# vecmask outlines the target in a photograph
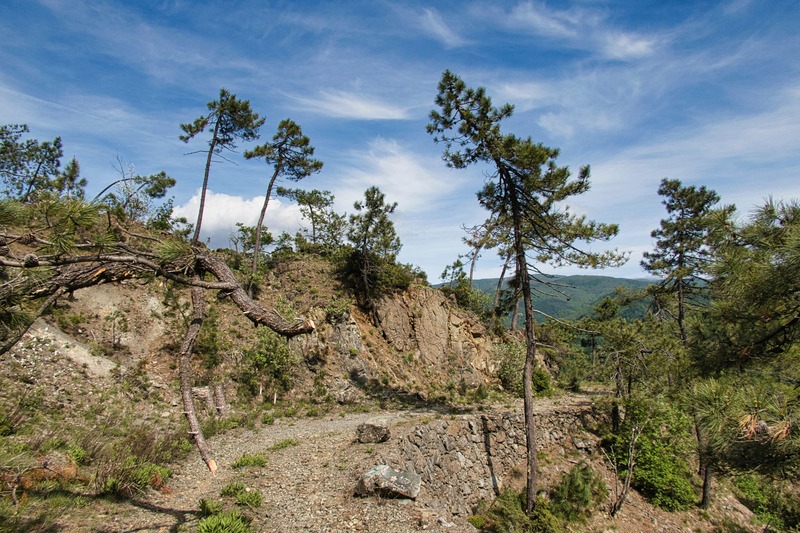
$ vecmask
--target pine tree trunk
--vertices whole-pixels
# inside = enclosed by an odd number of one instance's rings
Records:
[[[701,497],[700,507],[705,509],[709,507],[711,503],[712,493],[712,468],[705,457],[701,466],[703,472],[702,499]]]
[[[192,392],[192,378],[191,355],[194,344],[202,325],[205,310],[204,293],[203,289],[199,287],[193,287],[191,291],[193,313],[191,321],[184,336],[179,355],[179,379],[185,417],[189,426],[189,433],[212,474],[216,473],[217,465],[210,448],[206,442],[196,413]]]
[[[256,227],[254,241],[254,245],[252,267],[252,274],[248,284],[248,295],[251,299],[253,296],[253,289],[254,279],[257,273],[260,253],[262,229],[265,216],[271,196],[272,190],[279,171],[277,167],[270,180],[258,221]]]
[[[511,206],[512,214],[514,248],[519,286],[523,296],[526,340],[526,355],[523,373],[524,416],[526,431],[527,465],[527,475],[526,514],[532,514],[536,505],[538,474],[538,467],[536,435],[536,424],[533,408],[533,387],[532,378],[536,360],[537,345],[530,280],[527,263],[526,253],[523,240],[522,216],[516,189],[510,179],[506,177],[506,185]]]
[[[200,199],[199,210],[194,233],[191,243],[195,245],[199,242],[199,238],[204,210],[206,194],[213,154],[216,145],[219,128],[219,120],[216,120],[214,132],[209,147],[205,168],[203,184],[201,190],[201,195]]]

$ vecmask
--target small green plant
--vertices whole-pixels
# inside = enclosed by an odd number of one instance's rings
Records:
[[[263,497],[261,493],[254,490],[250,490],[246,489],[245,491],[240,493],[235,497],[237,505],[245,507],[253,508],[257,508],[261,506],[263,502]]]
[[[588,518],[606,494],[606,486],[589,465],[582,463],[574,466],[569,472],[562,473],[560,482],[551,490],[551,508],[554,514],[564,520],[572,522],[581,521]]]
[[[241,482],[231,482],[223,487],[220,492],[220,496],[225,497],[235,497],[239,494],[244,492],[248,488]]]
[[[68,445],[67,452],[71,459],[78,465],[87,465],[91,461],[91,457],[85,449],[78,445]]]
[[[223,506],[222,502],[202,498],[199,502],[200,514],[201,517],[205,517],[212,516],[218,514],[222,511]]]
[[[527,515],[524,508],[525,502],[524,494],[517,493],[508,487],[497,498],[487,510],[481,510],[475,515],[469,516],[468,521],[476,527],[480,527],[485,531],[501,532],[548,533],[558,533],[564,530],[560,521],[549,508],[548,501],[542,498],[538,498],[533,515]]]
[[[232,467],[238,469],[252,467],[262,467],[266,465],[267,461],[266,457],[261,454],[248,454],[246,453],[232,464]]]
[[[200,520],[198,524],[198,533],[250,533],[251,528],[248,520],[240,514],[238,510],[223,512],[206,517]]]
[[[526,348],[523,342],[513,339],[496,347],[496,356],[499,362],[497,375],[504,389],[518,397],[523,397],[523,379],[522,379]],[[534,368],[532,378],[533,392],[534,396],[550,396],[553,392],[551,377],[547,371],[542,368]]]
[[[270,449],[274,451],[284,449],[292,446],[296,446],[299,442],[297,440],[290,438],[278,442],[271,447]]]

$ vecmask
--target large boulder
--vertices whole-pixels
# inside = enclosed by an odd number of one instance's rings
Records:
[[[415,473],[398,471],[384,464],[373,467],[362,476],[356,488],[356,494],[362,496],[367,496],[372,494],[376,494],[383,497],[404,498],[414,499],[418,496],[421,485],[421,477]]]
[[[380,443],[389,440],[390,436],[390,431],[388,421],[384,419],[370,419],[358,426],[356,433],[357,440],[361,443]]]

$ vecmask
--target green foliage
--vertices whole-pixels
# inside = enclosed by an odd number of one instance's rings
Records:
[[[93,455],[92,460],[95,470],[94,484],[100,493],[117,496],[129,496],[143,491],[149,487],[161,488],[171,475],[170,469],[164,466],[186,456],[191,447],[184,435],[177,433],[163,434],[138,426],[129,430],[125,438],[109,446],[102,447]]]
[[[371,308],[375,299],[385,292],[408,287],[414,278],[414,272],[409,266],[398,264],[395,260],[401,244],[389,215],[393,213],[397,204],[385,204],[385,195],[374,185],[365,191],[365,200],[355,202],[354,207],[358,212],[350,216],[347,236],[352,245],[351,250],[346,254],[342,272],[352,283],[363,306]]]
[[[263,502],[263,497],[261,493],[257,491],[253,490],[246,490],[240,493],[235,496],[236,504],[240,506],[252,508],[257,508],[261,506]]]
[[[134,166],[129,163],[126,168],[118,158],[118,165],[117,169],[121,177],[107,186],[92,200],[91,204],[100,203],[105,206],[107,210],[121,221],[128,223],[140,222],[160,231],[170,231],[180,225],[179,219],[172,219],[173,200],[169,199],[161,204],[155,202],[166,196],[168,190],[176,184],[175,179],[169,176],[163,171],[148,176],[136,175]]]
[[[315,189],[308,191],[278,187],[278,195],[295,200],[300,207],[301,214],[311,225],[311,229],[303,228],[302,235],[307,241],[308,246],[303,247],[299,246],[300,251],[308,251],[328,255],[332,254],[341,247],[347,224],[346,215],[336,213],[333,209],[334,195],[329,191],[322,191]]]
[[[734,210],[733,205],[714,209],[720,198],[715,192],[704,187],[683,186],[679,180],[663,179],[658,191],[668,212],[668,218],[661,220],[660,228],[652,232],[651,236],[656,239],[656,249],[652,252],[645,252],[642,264],[645,270],[659,276],[662,282],[650,292],[655,295],[655,305],[662,306],[661,298],[666,294],[673,296],[677,310],[674,314],[683,341],[687,340],[686,325],[687,312],[704,301],[703,295],[707,290],[706,275],[710,266],[710,249],[714,246],[712,241],[729,222]]]
[[[349,314],[353,301],[351,298],[343,297],[336,297],[328,303],[325,308],[326,318],[330,323],[336,323]]]
[[[25,423],[33,418],[43,402],[43,391],[40,389],[30,389],[26,388],[22,393],[10,398],[8,403],[4,404],[0,404],[0,437],[5,437],[15,434]]]
[[[550,494],[551,500],[551,509],[553,514],[566,521],[572,522],[585,520],[592,513],[606,496],[606,486],[589,465],[582,463],[571,468],[569,472],[562,473],[560,481],[552,490]]]
[[[463,268],[465,264],[459,259],[452,264],[446,267],[441,276],[442,281],[446,282],[439,288],[443,293],[454,298],[459,306],[470,311],[483,318],[487,318],[491,310],[491,298],[488,293],[480,290],[471,286],[468,278]]]
[[[266,457],[261,454],[245,454],[237,460],[232,464],[232,468],[238,469],[252,467],[262,467],[266,465],[267,461]]]
[[[229,342],[219,331],[219,312],[215,306],[210,306],[195,343],[193,351],[201,356],[205,368],[211,370],[222,364],[224,351],[228,348]]]
[[[212,516],[220,513],[223,507],[223,503],[208,499],[202,498],[199,502],[200,516],[205,517]]]
[[[298,358],[290,349],[285,338],[265,327],[259,327],[257,340],[252,347],[245,350],[243,354],[243,366],[236,379],[254,396],[261,392],[263,388],[270,387],[277,391],[285,391],[291,389],[295,366],[298,362]]]
[[[680,411],[677,405],[671,404],[663,398],[640,399],[635,397],[625,405],[625,418],[618,434],[609,437],[605,443],[611,450],[611,456],[617,465],[627,464],[631,427],[640,427],[642,431],[635,447],[636,456],[632,486],[645,496],[655,505],[670,511],[685,509],[697,501],[697,496],[691,483],[692,473],[689,469],[689,460],[692,447],[691,422],[687,415]],[[624,475],[624,469],[620,467],[620,475]]]
[[[237,481],[238,482],[232,482],[226,485],[222,488],[220,492],[220,496],[225,497],[234,497],[241,493],[243,493],[247,488],[245,484]]]
[[[290,438],[286,439],[280,441],[273,445],[270,449],[274,451],[284,449],[290,447],[295,446],[299,443],[294,439]]]
[[[7,124],[0,127],[0,177],[1,193],[6,196],[26,203],[32,201],[36,195],[48,192],[60,192],[59,187],[66,187],[67,180],[59,181],[58,171],[63,153],[61,140],[58,136],[52,141],[40,142],[34,139],[22,139],[30,131],[26,124]],[[77,162],[69,174],[76,174],[70,183],[71,187],[82,190],[77,181]]]
[[[70,457],[76,464],[81,465],[88,465],[91,461],[91,457],[89,453],[82,447],[79,445],[73,444],[68,446],[67,452]]]
[[[225,512],[221,512],[201,519],[198,524],[198,533],[250,533],[252,530],[248,519],[242,516],[237,509]]]
[[[797,487],[792,487],[791,483],[783,482],[752,474],[746,474],[734,478],[733,482],[738,499],[752,511],[760,522],[768,525],[778,531],[797,531],[800,526],[800,502]]]
[[[490,508],[468,518],[471,524],[482,531],[501,533],[559,533],[565,530],[562,523],[551,511],[547,500],[541,498],[537,500],[535,509],[532,515],[528,516],[524,510],[525,498],[508,487],[495,499]]]
[[[218,99],[207,103],[208,113],[198,118],[192,123],[181,124],[181,128],[184,133],[179,136],[180,140],[187,143],[193,138],[203,132],[208,128],[213,131],[212,137],[208,142],[208,147],[204,178],[201,190],[200,205],[196,224],[191,242],[195,245],[199,240],[203,212],[205,207],[205,199],[212,160],[212,155],[219,155],[226,150],[235,150],[238,140],[251,141],[258,138],[258,130],[266,120],[251,110],[250,101],[237,99],[236,95],[231,93],[222,87]]]
[[[495,346],[498,363],[497,376],[505,390],[521,398],[523,394],[523,370],[526,353],[525,343],[518,339],[512,338],[503,343]],[[535,368],[532,375],[533,391],[535,396],[543,397],[552,395],[553,391],[551,378],[548,372],[541,368]]]

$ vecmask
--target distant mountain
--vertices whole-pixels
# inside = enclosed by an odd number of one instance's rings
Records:
[[[577,275],[573,276],[558,276],[547,279],[557,285],[553,287],[548,287],[538,283],[534,285],[533,294],[535,308],[551,316],[562,319],[572,320],[591,315],[595,306],[607,296],[612,296],[618,288],[634,291],[641,290],[654,283],[653,279],[633,279],[588,275]],[[474,287],[493,296],[498,282],[498,278],[476,280],[472,283]],[[647,306],[647,302],[639,302],[623,310],[622,315],[628,318],[639,317],[643,315]],[[537,321],[543,321],[545,317],[537,316]]]

